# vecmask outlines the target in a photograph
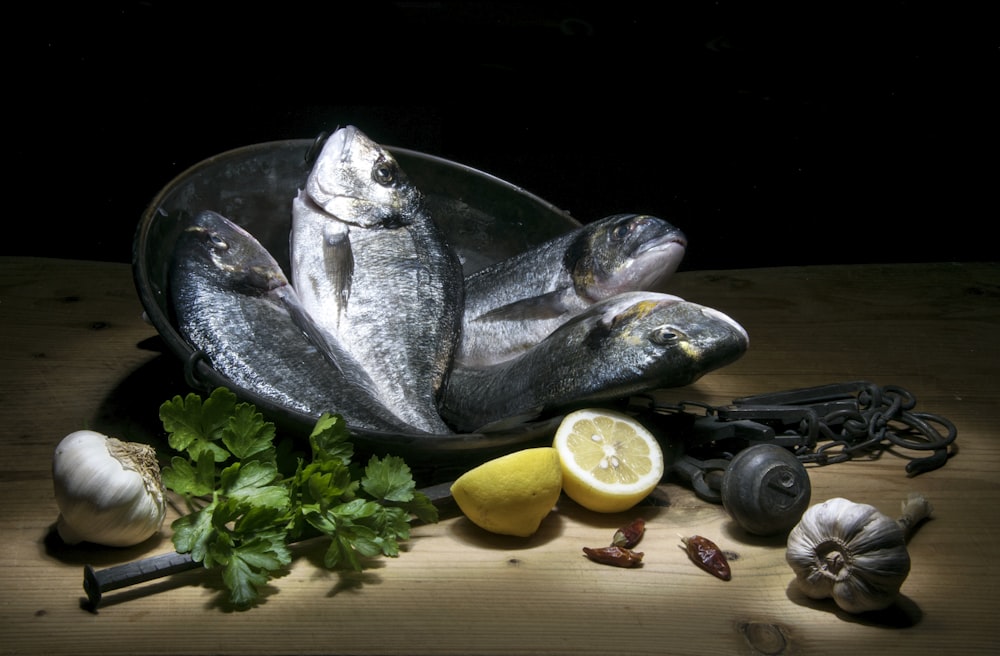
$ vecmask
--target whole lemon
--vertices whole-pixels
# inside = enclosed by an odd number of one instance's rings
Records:
[[[535,533],[543,520],[553,508],[561,494],[562,472],[558,452],[551,446],[525,449],[487,461],[462,475],[451,486],[452,496],[463,513],[476,525],[488,531],[499,534],[527,537]]]

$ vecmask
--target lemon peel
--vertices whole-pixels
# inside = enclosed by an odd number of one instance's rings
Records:
[[[453,498],[465,516],[478,526],[493,533],[523,537],[528,537],[537,531],[542,521],[553,509],[562,491],[562,471],[559,454],[553,447],[535,447],[521,450],[490,460],[467,472],[454,481],[450,489]]]

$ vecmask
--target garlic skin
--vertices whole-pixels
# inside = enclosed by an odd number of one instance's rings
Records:
[[[141,543],[160,530],[166,515],[166,498],[154,449],[150,445],[122,441],[91,430],[79,430],[64,437],[55,449],[52,466],[55,496],[60,512],[56,527],[61,538],[69,545],[85,541],[107,546],[124,547]]]
[[[808,508],[789,535],[787,541],[786,560],[795,573],[798,586],[808,597],[815,599],[833,598],[840,608],[850,613],[856,613],[884,609],[893,603],[910,570],[910,558],[906,546],[907,530],[930,513],[930,505],[919,496],[921,503],[913,501],[913,514],[907,514],[908,503],[904,501],[904,517],[898,522],[883,514],[871,505],[855,503],[843,498],[834,498]]]

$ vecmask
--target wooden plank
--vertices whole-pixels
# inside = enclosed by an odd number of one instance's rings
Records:
[[[662,486],[671,504],[614,515],[591,514],[564,498],[536,535],[526,540],[487,535],[460,516],[416,528],[403,554],[363,573],[330,573],[321,567],[323,544],[299,544],[292,567],[268,589],[264,604],[247,612],[230,612],[219,602],[218,575],[197,570],[108,594],[98,614],[81,609],[83,564],[104,567],[172,550],[168,533],[134,548],[65,547],[48,534],[57,514],[49,471],[53,446],[66,434],[83,426],[152,443],[161,438],[156,412],[162,400],[186,391],[177,361],[155,350],[155,330],[143,321],[127,265],[33,258],[0,258],[0,494],[0,579],[6,592],[0,607],[0,649],[3,653],[202,654],[340,653],[477,654],[662,654],[990,653],[1000,641],[997,598],[991,587],[1000,573],[997,561],[1000,449],[994,418],[1000,403],[1000,265],[990,264],[828,266],[678,273],[674,293],[719,308],[743,322],[752,339],[745,358],[685,389],[664,391],[665,398],[723,404],[737,396],[849,380],[899,385],[916,394],[920,410],[944,415],[958,426],[957,453],[943,468],[911,478],[904,471],[906,453],[809,469],[814,502],[841,495],[896,515],[900,501],[912,489],[929,496],[936,516],[918,529],[909,545],[913,565],[898,604],[883,613],[855,617],[842,613],[830,602],[805,601],[794,589],[781,538],[749,537],[717,506],[702,501],[674,480]],[[595,565],[582,556],[581,547],[605,545],[614,529],[637,514],[647,518],[643,568],[626,570]],[[731,582],[716,580],[692,565],[679,547],[678,534],[702,534],[739,555]]]

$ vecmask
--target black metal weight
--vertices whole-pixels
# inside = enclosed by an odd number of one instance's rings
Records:
[[[808,475],[802,463],[788,449],[774,444],[762,443],[742,449],[730,462],[722,481],[721,492],[723,506],[733,519],[750,533],[766,536],[788,531],[796,525],[809,504],[811,493],[811,487]]]

